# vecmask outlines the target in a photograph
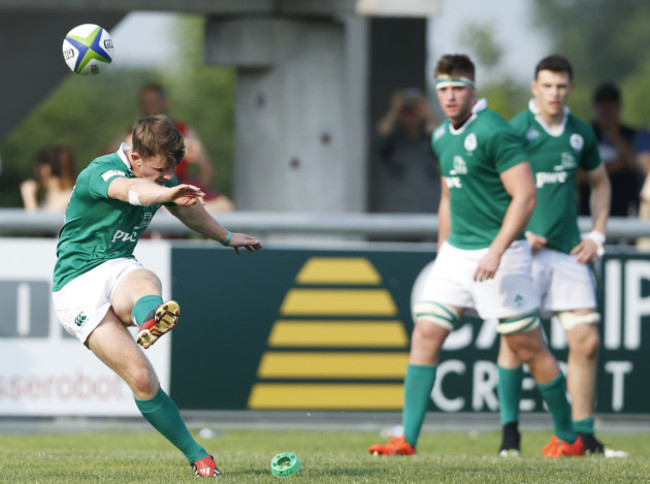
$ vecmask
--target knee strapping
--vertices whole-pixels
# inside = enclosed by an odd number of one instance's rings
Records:
[[[585,314],[576,314],[569,311],[558,312],[557,316],[563,327],[566,330],[572,329],[574,327],[581,324],[597,324],[600,320],[600,315],[596,312],[592,312]]]
[[[537,312],[533,312],[512,318],[500,319],[497,330],[500,334],[509,335],[530,331],[539,326],[540,322]]]
[[[449,305],[427,301],[421,301],[414,306],[414,312],[417,320],[424,320],[429,321],[451,331],[454,329],[459,319],[459,315],[458,311]]]

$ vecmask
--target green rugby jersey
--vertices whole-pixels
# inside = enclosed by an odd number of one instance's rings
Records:
[[[161,205],[143,206],[134,206],[122,201],[109,198],[107,192],[110,182],[117,177],[136,178],[121,147],[118,152],[96,158],[78,175],[66,212],[64,224],[60,232],[57,248],[57,260],[54,271],[53,291],[58,291],[67,283],[78,276],[111,259],[120,258],[133,258],[133,251],[140,237]],[[175,186],[177,181],[175,176],[166,186]]]
[[[587,171],[597,168],[601,162],[595,135],[591,127],[574,116],[566,108],[563,127],[560,132],[551,134],[545,122],[539,118],[533,99],[528,109],[520,113],[511,120],[511,124],[524,140],[535,179],[537,191],[537,204],[526,230],[547,237],[549,248],[568,253],[580,242],[580,234],[577,222],[576,175],[578,166]]]
[[[441,174],[450,192],[451,230],[448,241],[451,245],[463,249],[478,249],[488,247],[500,230],[504,216],[511,200],[500,179],[500,174],[512,167],[527,160],[522,141],[512,128],[500,115],[488,108],[485,100],[479,100],[474,107],[472,117],[458,129],[454,129],[447,118],[432,134],[433,149],[439,161]]]

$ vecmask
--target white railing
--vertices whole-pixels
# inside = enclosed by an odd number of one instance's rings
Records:
[[[230,213],[216,214],[215,218],[230,230],[269,235],[340,235],[361,237],[432,238],[437,234],[438,220],[437,215],[403,214],[333,213],[272,212],[258,212],[238,211]],[[44,212],[27,212],[21,209],[0,209],[0,236],[38,235],[45,233],[57,233],[63,223],[64,215]],[[610,218],[608,225],[608,243],[640,237],[650,237],[650,221],[644,221],[633,218]],[[165,235],[174,235],[189,234],[190,230],[174,217],[168,214],[158,213],[151,224],[150,229]],[[589,231],[592,221],[587,217],[580,217],[579,224],[582,231]]]

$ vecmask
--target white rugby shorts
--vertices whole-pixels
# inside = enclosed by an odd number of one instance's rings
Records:
[[[464,308],[473,308],[482,319],[515,317],[538,309],[531,274],[531,252],[527,241],[520,240],[514,242],[503,254],[497,271],[493,279],[480,282],[474,281],[473,277],[479,262],[488,252],[488,248],[473,250],[459,249],[446,242],[440,248],[431,270],[426,278],[418,301],[429,301]]]
[[[134,259],[126,258],[119,258],[107,261],[70,281],[61,289],[53,293],[54,308],[59,321],[68,333],[85,343],[90,334],[100,323],[110,308],[113,292],[120,280],[128,273],[137,269],[144,269],[143,265]]]
[[[556,312],[583,309],[597,309],[595,290],[595,282],[588,265],[576,262],[574,256],[550,249],[543,249],[533,255],[532,272],[535,292],[540,302],[540,310],[544,316],[549,316]]]

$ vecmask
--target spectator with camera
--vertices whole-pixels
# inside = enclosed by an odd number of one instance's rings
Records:
[[[426,98],[417,87],[393,91],[389,108],[378,123],[376,148],[380,163],[380,182],[385,187],[378,201],[379,212],[395,212],[436,213],[440,195],[440,177],[431,145],[431,133],[440,122],[432,113]]]

